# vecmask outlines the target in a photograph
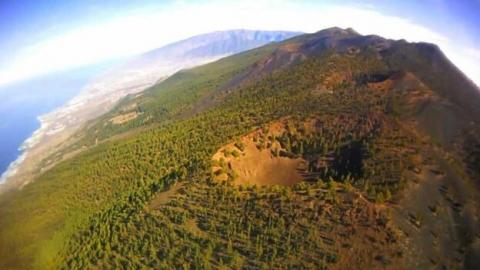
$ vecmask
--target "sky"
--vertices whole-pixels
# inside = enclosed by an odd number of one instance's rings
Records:
[[[351,27],[362,34],[376,34],[387,38],[402,39],[413,42],[425,41],[437,44],[455,65],[480,86],[480,0],[425,0],[421,1],[405,0],[401,1],[375,0],[360,1],[352,0],[329,1],[257,0],[232,1],[225,0],[201,1],[105,0],[101,1],[87,0],[0,0],[0,87],[57,72],[114,60],[124,59],[190,36],[215,31],[232,29],[285,30],[313,32],[332,26]]]

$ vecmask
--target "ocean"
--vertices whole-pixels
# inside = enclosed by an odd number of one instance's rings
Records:
[[[89,67],[52,74],[38,78],[25,81],[7,86],[0,87],[0,175],[6,171],[10,163],[16,160],[21,154],[20,146],[27,139],[40,127],[40,123],[37,118],[40,115],[47,113],[64,104],[80,92],[87,83],[101,72],[106,69],[107,64],[102,64]]]

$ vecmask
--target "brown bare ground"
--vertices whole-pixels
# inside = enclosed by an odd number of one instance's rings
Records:
[[[155,197],[150,203],[149,208],[152,209],[157,209],[168,202],[170,198],[176,195],[178,190],[182,188],[184,184],[182,182],[178,182],[175,184],[167,190],[163,192],[161,192],[157,195]]]
[[[404,269],[404,257],[398,252],[402,252],[402,246],[405,240],[396,227],[390,220],[383,224],[379,221],[387,215],[386,210],[384,205],[378,205],[367,200],[360,193],[346,193],[344,199],[340,201],[338,207],[340,207],[343,213],[341,216],[334,216],[330,217],[327,213],[326,218],[332,219],[332,221],[339,221],[344,226],[334,226],[332,230],[329,234],[336,246],[339,253],[339,261],[331,269]]]
[[[114,117],[109,120],[111,123],[116,124],[116,125],[125,123],[134,119],[138,117],[139,114],[136,112],[131,112],[123,114]]]
[[[300,43],[288,43],[286,44],[281,46],[277,49],[285,52],[289,52],[293,53],[298,51],[301,45]]]
[[[292,185],[304,180],[300,173],[305,167],[305,160],[298,158],[276,157],[271,154],[271,149],[267,149],[259,150],[252,138],[259,135],[261,131],[256,131],[240,139],[246,147],[242,153],[233,143],[227,145],[223,147],[214,155],[212,159],[219,161],[223,158],[228,165],[237,175],[235,183],[239,185]],[[280,135],[284,129],[284,123],[278,122],[269,126],[269,134]],[[224,181],[228,178],[226,172],[216,176],[216,181]],[[237,158],[232,155],[226,156],[224,152],[231,152],[235,150],[240,154]],[[221,168],[215,165],[212,169],[214,173]],[[280,148],[279,144],[275,144],[271,148]]]

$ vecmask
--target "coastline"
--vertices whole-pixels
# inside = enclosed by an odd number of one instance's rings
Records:
[[[76,98],[93,80],[110,68],[112,63],[101,63],[92,66],[58,72],[20,82],[0,88],[0,93],[4,94],[0,103],[0,113],[8,117],[0,128],[2,135],[0,139],[0,145],[2,149],[0,176],[0,189],[4,189],[8,186],[13,186],[9,182],[16,177],[25,163],[32,159],[32,148],[36,148],[45,135],[53,135],[62,130],[63,126],[55,126],[55,115],[63,108],[70,106],[70,102]]]
[[[64,149],[79,138],[73,135],[89,121],[107,113],[121,99],[130,94],[136,94],[162,81],[179,70],[192,68],[201,65],[216,61],[232,54],[248,50],[273,42],[279,41],[300,34],[292,32],[284,32],[279,36],[277,32],[270,32],[266,33],[255,31],[236,30],[215,32],[196,36],[169,44],[157,49],[126,59],[120,59],[99,64],[95,67],[87,67],[80,73],[86,76],[81,88],[65,102],[47,113],[39,115],[37,119],[40,123],[40,127],[36,130],[20,145],[18,157],[10,163],[0,177],[0,191],[5,188],[20,188],[31,181],[41,173],[51,168],[59,162],[77,154],[80,150],[73,153],[64,153]],[[240,40],[232,38],[232,34],[243,36]],[[63,90],[71,88],[69,84],[62,84]],[[56,78],[61,74],[56,74],[51,79],[57,82]],[[43,90],[43,84],[36,84]],[[81,149],[90,147],[86,145]]]
[[[32,181],[36,176],[52,167],[60,161],[69,158],[73,155],[66,153],[51,158],[54,154],[58,153],[73,141],[72,135],[89,121],[107,113],[120,100],[130,94],[137,94],[160,82],[181,69],[186,69],[218,60],[229,54],[223,54],[215,57],[202,57],[180,61],[180,63],[170,62],[162,62],[140,68],[118,67],[95,78],[86,84],[79,93],[62,105],[48,113],[38,116],[37,119],[40,123],[40,127],[28,138],[23,142],[19,149],[22,152],[17,159],[10,164],[0,179],[0,192],[4,189],[21,188]]]
[[[37,117],[40,127],[35,130],[30,136],[26,138],[23,142],[18,148],[19,154],[17,158],[11,162],[5,171],[1,173],[0,180],[0,187],[6,185],[9,180],[16,175],[24,161],[27,159],[30,150],[39,144],[45,135],[53,135],[57,132],[52,132],[49,128],[52,124],[45,120],[48,119],[52,113],[53,113],[57,110],[52,111],[52,112],[38,116]]]
[[[21,152],[17,158],[9,164],[9,165],[5,171],[1,174],[0,179],[0,187],[6,183],[9,178],[15,175],[18,170],[19,167],[24,160],[25,160],[28,153],[24,152]]]
[[[157,77],[147,73],[148,77],[143,74],[143,76],[136,76],[125,79],[115,79],[113,73],[106,76],[99,77],[91,81],[75,96],[62,105],[45,114],[40,115],[36,117],[39,123],[39,127],[28,137],[24,141],[18,148],[20,152],[17,158],[10,163],[7,168],[0,176],[0,192],[13,188],[20,188],[27,184],[40,173],[54,165],[59,160],[45,160],[50,156],[64,147],[69,143],[70,136],[88,121],[97,117],[107,112],[122,98],[129,94],[139,93],[159,81]],[[39,166],[42,161],[46,161],[46,167]]]

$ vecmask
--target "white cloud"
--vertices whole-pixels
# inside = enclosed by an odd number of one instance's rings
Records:
[[[476,49],[477,48],[471,48],[467,49],[467,54],[472,57],[476,59],[476,60],[480,60],[480,48]]]
[[[448,57],[478,84],[480,84],[480,75],[476,67],[480,62],[478,58],[472,57],[479,49],[471,48],[473,52],[456,44],[450,43],[448,38],[406,19],[382,14],[371,7],[354,7],[299,3],[291,1],[255,0],[231,2],[222,1],[189,3],[180,1],[161,9],[141,12],[94,25],[87,25],[37,43],[23,49],[0,72],[0,85],[50,72],[89,64],[109,59],[119,58],[140,53],[192,35],[213,31],[239,28],[273,30],[288,30],[314,32],[330,26],[351,27],[363,34],[375,34],[394,39],[405,39],[409,41],[424,41],[438,44],[444,50]]]
[[[477,86],[480,86],[480,49],[472,48],[467,48],[457,44],[451,42],[440,45],[443,51],[455,65],[463,71],[471,80],[475,82]]]

